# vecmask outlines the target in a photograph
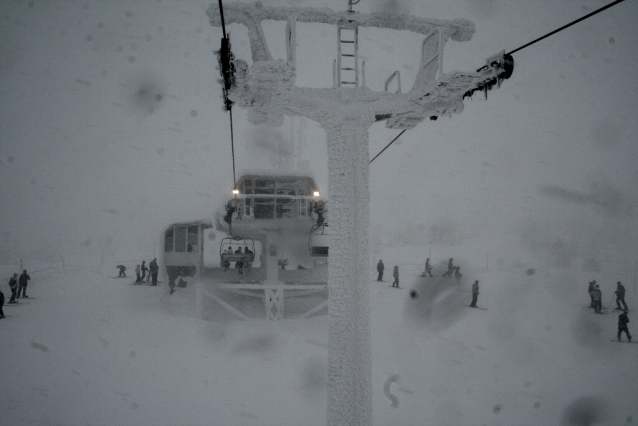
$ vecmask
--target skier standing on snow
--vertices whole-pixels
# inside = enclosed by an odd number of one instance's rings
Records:
[[[18,281],[19,285],[17,294],[17,298],[19,298],[21,293],[23,297],[24,298],[28,298],[26,291],[27,286],[30,279],[30,277],[28,274],[26,268],[20,276]]]
[[[595,313],[602,313],[602,294],[599,288],[599,285],[595,284],[593,292],[592,290],[591,296],[594,302],[594,305]]]
[[[143,282],[146,276],[148,269],[145,261],[142,261],[141,268],[141,278],[140,282]]]
[[[479,293],[479,282],[477,279],[472,286],[471,292],[472,290],[472,300],[470,305],[468,306],[472,307],[476,307],[477,300]]]
[[[400,288],[399,287],[399,270],[398,265],[395,265],[393,269],[393,273],[394,281],[392,285],[392,287]]]
[[[384,265],[381,259],[380,259],[377,265],[378,276],[377,281],[379,282],[383,281],[382,278],[383,278],[384,270]]]
[[[594,280],[588,284],[588,292],[590,296],[591,303],[590,304],[590,308],[594,308],[594,302],[593,298],[592,293],[595,287],[594,287],[596,283],[596,280]]]
[[[13,304],[17,303],[16,296],[17,298],[18,279],[18,275],[19,274],[15,273],[14,274],[10,279],[8,284],[9,284],[12,293],[11,296],[9,303]]]
[[[615,292],[616,296],[617,310],[621,310],[621,302],[624,307],[624,310],[627,311],[628,309],[627,305],[624,299],[625,295],[625,289],[621,282],[619,282],[621,281],[617,282],[617,288]]]
[[[152,278],[152,285],[155,286],[157,285],[158,281],[157,282],[158,277],[159,267],[157,263],[156,258],[155,258],[149,263],[150,269],[150,274]]]
[[[443,274],[442,276],[445,277],[451,277],[453,272],[454,272],[453,258],[450,258],[448,262],[448,271]]]
[[[137,264],[135,270],[136,276],[136,280],[135,282],[136,284],[141,282],[141,269],[139,264]]]
[[[617,339],[620,343],[621,339],[621,333],[624,331],[626,335],[629,342],[631,342],[632,337],[628,329],[627,324],[630,322],[626,311],[625,311],[619,315],[618,324],[618,330]]]

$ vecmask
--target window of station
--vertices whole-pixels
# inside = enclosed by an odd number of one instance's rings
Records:
[[[175,235],[174,252],[185,252],[186,250],[187,231],[187,227],[180,227],[175,229]]]
[[[165,234],[165,252],[171,252],[173,251],[174,237],[174,233],[172,228],[168,230],[167,230]]]
[[[187,246],[187,252],[199,252],[199,248],[198,227],[197,225],[193,225],[188,227]]]

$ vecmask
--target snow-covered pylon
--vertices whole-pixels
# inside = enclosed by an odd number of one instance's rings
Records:
[[[249,120],[254,124],[281,125],[284,115],[302,115],[315,121],[323,127],[327,135],[331,241],[329,257],[329,312],[328,425],[372,425],[372,390],[368,287],[369,169],[368,128],[375,122],[385,120],[387,127],[408,129],[427,119],[462,112],[464,98],[477,91],[486,92],[511,76],[514,60],[503,52],[488,59],[486,65],[474,72],[453,72],[445,75],[441,70],[443,47],[447,40],[469,41],[474,33],[474,25],[465,19],[445,21],[382,13],[362,14],[351,11],[290,7],[269,7],[258,4],[232,3],[223,8],[225,22],[246,25],[249,38],[253,65],[242,59],[233,59],[233,79],[227,96],[234,104],[248,109]],[[321,23],[334,25],[338,28],[372,27],[408,31],[425,36],[422,46],[420,66],[411,89],[403,94],[400,90],[375,92],[365,86],[365,66],[356,67],[355,85],[344,87],[336,78],[331,88],[304,88],[295,86],[296,68],[296,23]],[[267,45],[261,24],[263,20],[286,21],[286,59],[273,59]],[[219,6],[213,5],[206,11],[213,26],[222,26]]]

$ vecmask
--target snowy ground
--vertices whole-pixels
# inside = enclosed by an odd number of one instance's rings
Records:
[[[7,318],[0,321],[2,384],[0,388],[1,425],[325,425],[326,407],[327,315],[302,320],[206,321],[197,319],[194,283],[170,296],[165,282],[156,287],[130,285],[134,279],[114,279],[116,268],[110,267],[65,267],[33,272],[29,292],[33,298],[16,307],[4,305]],[[377,283],[372,259],[370,271],[375,425],[471,425],[632,424],[638,421],[638,385],[635,368],[638,358],[638,345],[610,342],[616,331],[617,314],[595,315],[588,307],[587,282],[594,278],[571,270],[533,269],[528,265],[477,265],[461,255],[455,257],[464,275],[460,283],[440,277],[447,257],[434,260],[435,278],[419,278],[424,248],[401,247],[380,249],[375,256],[384,259],[388,281],[395,263],[400,266],[402,290],[390,289],[389,282]],[[482,287],[478,305],[488,310],[471,309],[469,287],[476,278]],[[616,281],[601,282],[605,306],[610,302]],[[633,285],[626,285],[629,308],[638,306],[638,296]],[[638,336],[638,317],[630,313],[630,329]],[[4,266],[1,274],[8,277],[13,268]]]

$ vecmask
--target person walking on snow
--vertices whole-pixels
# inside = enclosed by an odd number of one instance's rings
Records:
[[[150,267],[150,274],[152,278],[152,285],[155,286],[158,284],[158,277],[159,267],[157,263],[156,258],[155,258],[151,261],[149,265]]]
[[[392,287],[400,288],[399,287],[399,270],[398,265],[395,265],[393,269],[393,273],[394,281],[392,285]]]
[[[472,300],[470,305],[468,306],[472,307],[476,307],[477,300],[479,293],[479,282],[477,279],[472,286],[471,292],[472,290]]]
[[[593,292],[592,290],[591,296],[594,302],[594,307],[595,313],[602,313],[602,294],[599,288],[599,285],[595,284]]]
[[[19,285],[17,294],[17,298],[19,298],[21,293],[23,297],[24,298],[28,298],[26,291],[27,286],[30,279],[30,277],[28,274],[26,268],[20,276],[18,281]]]
[[[378,276],[377,281],[379,282],[383,281],[382,278],[383,278],[384,270],[384,265],[381,259],[380,259],[377,265]]]
[[[423,275],[424,277],[427,272],[431,278],[433,275],[431,273],[432,268],[430,264],[430,258],[427,258],[425,264],[425,270]]]
[[[628,323],[630,322],[626,311],[625,311],[619,315],[618,322],[618,330],[617,339],[620,343],[621,339],[621,335],[623,331],[624,331],[626,335],[629,342],[631,342],[632,338],[627,326]]]
[[[10,301],[7,303],[12,304],[13,304],[17,303],[16,296],[17,298],[18,279],[18,275],[19,274],[15,273],[14,274],[10,279],[8,284],[9,284],[12,293],[11,296]]]
[[[625,289],[621,282],[619,282],[621,281],[617,282],[617,288],[615,292],[616,296],[616,300],[617,306],[616,310],[621,310],[621,302],[624,307],[624,310],[627,311],[628,309],[627,305],[624,299],[625,295]]]
[[[135,283],[137,284],[141,282],[141,269],[139,264],[137,265],[136,266],[135,271],[136,275],[136,279]]]

